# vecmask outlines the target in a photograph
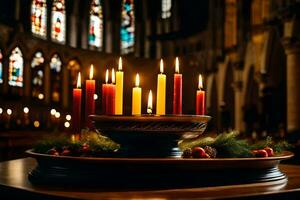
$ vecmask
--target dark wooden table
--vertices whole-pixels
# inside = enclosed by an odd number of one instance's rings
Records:
[[[243,199],[241,198],[254,199],[300,199],[300,166],[296,165],[286,165],[282,164],[280,167],[283,172],[287,174],[288,178],[288,181],[275,182],[271,183],[250,184],[212,187],[194,188],[178,188],[163,190],[153,190],[149,189],[145,190],[138,190],[122,188],[91,188],[87,187],[83,188],[73,188],[70,186],[59,187],[49,186],[34,186],[28,181],[27,176],[28,172],[36,166],[35,160],[28,158],[1,162],[0,165],[0,195],[1,197],[10,195],[8,199],[59,199],[63,198],[70,199],[202,199],[200,198],[209,199],[234,198]]]

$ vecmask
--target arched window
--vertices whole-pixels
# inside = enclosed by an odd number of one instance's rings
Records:
[[[122,54],[126,54],[134,51],[134,45],[135,35],[134,37],[135,29],[135,24],[134,5],[134,0],[122,0],[121,19],[121,28],[120,32],[121,44],[121,52]]]
[[[60,43],[65,43],[65,37],[66,33],[65,32],[66,26],[65,7],[65,1],[63,0],[54,0],[53,3],[52,7],[51,28],[51,37],[53,41],[56,41]]]
[[[2,65],[3,57],[1,49],[0,52],[0,84],[3,83],[3,63]]]
[[[162,19],[166,19],[171,17],[171,10],[172,4],[172,0],[162,0],[161,3],[162,3],[161,8],[162,8],[161,12],[162,11],[161,15]]]
[[[67,67],[69,71],[70,77],[69,83],[70,81],[70,86],[73,88],[77,86],[77,79],[78,73],[80,70],[80,65],[78,61],[74,59],[72,60],[70,60]]]
[[[93,0],[91,6],[90,14],[89,31],[89,36],[88,41],[89,39],[89,45],[97,48],[102,49],[103,43],[103,14],[102,9],[101,0]]]
[[[15,47],[17,48],[13,49],[11,54],[9,58],[9,69],[8,80],[8,84],[11,86],[23,87],[23,71],[24,65],[23,56],[21,51],[19,47]]]
[[[46,38],[47,28],[47,7],[46,0],[34,0],[32,1],[31,10],[31,29],[32,33],[43,38]]]
[[[42,100],[44,99],[44,77],[44,58],[41,52],[36,52],[33,59],[32,60],[31,65],[32,83],[32,97]]]
[[[60,101],[61,87],[61,78],[62,62],[58,54],[54,54],[52,58],[51,59],[50,63],[51,77],[51,100],[54,102],[58,102]]]

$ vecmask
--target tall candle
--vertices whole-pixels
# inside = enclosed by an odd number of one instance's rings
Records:
[[[107,106],[107,102],[106,104],[107,98],[107,89],[109,85],[108,82],[109,72],[108,68],[106,71],[105,78],[105,84],[102,84],[102,112],[103,114],[107,114],[106,108]]]
[[[156,111],[157,115],[165,115],[165,111],[166,95],[166,75],[162,73],[164,72],[163,60],[161,58],[160,63],[160,74],[158,74],[157,83],[157,96],[156,107]]]
[[[173,114],[182,114],[182,74],[179,73],[179,62],[178,57],[176,57],[175,66],[174,83],[173,103]]]
[[[196,95],[196,114],[199,115],[204,115],[205,113],[205,91],[201,90],[203,89],[203,84],[202,77],[200,74],[199,76],[198,89]]]
[[[73,91],[73,104],[72,121],[73,133],[75,134],[75,138],[77,134],[77,136],[78,140],[80,135],[81,129],[81,101],[82,95],[81,82],[81,76],[79,71],[78,75],[77,84],[77,88],[74,88]]]
[[[107,104],[106,109],[106,114],[110,115],[114,115],[115,113],[115,95],[116,91],[115,82],[115,72],[113,68],[112,71],[112,76],[111,80],[112,80],[111,84],[108,84],[107,90],[106,103]]]
[[[152,95],[152,91],[150,89],[148,97],[147,112],[148,114],[152,114],[153,105],[152,104],[152,100],[153,102],[152,97],[153,99]]]
[[[140,79],[139,78],[139,74],[136,74],[136,81],[135,86],[132,90],[132,115],[140,115],[141,113],[141,98],[142,90],[139,86]]]
[[[115,114],[118,115],[122,115],[123,113],[123,78],[124,74],[122,70],[122,59],[120,56],[119,60],[118,71],[116,73],[116,88],[115,105]]]
[[[86,126],[91,129],[92,127],[92,123],[88,116],[94,114],[95,112],[95,102],[94,98],[95,90],[95,80],[93,80],[93,65],[91,65],[90,70],[89,76],[89,80],[86,80],[86,85],[85,105],[85,118]]]

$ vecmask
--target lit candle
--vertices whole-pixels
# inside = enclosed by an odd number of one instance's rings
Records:
[[[152,107],[153,109],[152,102],[152,92],[150,89],[148,97],[147,112],[148,114],[152,114]]]
[[[123,113],[123,78],[124,74],[122,70],[122,59],[120,56],[119,60],[118,71],[116,73],[116,88],[115,105],[115,114],[118,115],[122,115]]]
[[[108,82],[109,75],[109,71],[107,68],[105,76],[105,84],[102,84],[102,112],[103,114],[107,114],[106,108],[107,106],[107,102],[106,104],[107,98],[107,89],[109,85]]]
[[[95,90],[95,80],[93,80],[93,65],[91,65],[90,70],[89,76],[89,80],[86,80],[86,84],[85,107],[85,118],[86,126],[91,129],[92,129],[92,123],[88,116],[94,114],[95,112],[95,102],[94,98]]]
[[[73,106],[72,121],[73,133],[75,134],[75,138],[77,135],[77,139],[81,138],[80,137],[81,127],[81,101],[82,95],[81,82],[81,75],[79,71],[78,75],[77,84],[77,88],[74,88],[73,91]]]
[[[115,82],[115,73],[114,69],[112,69],[111,84],[108,84],[107,90],[106,103],[107,104],[106,109],[106,114],[110,115],[114,115],[115,113],[115,95],[116,91]]]
[[[132,115],[140,115],[141,113],[141,98],[142,90],[139,86],[140,79],[139,78],[139,74],[136,74],[136,79],[135,86],[132,90]]]
[[[182,74],[179,73],[179,62],[178,57],[176,57],[175,64],[174,84],[173,104],[173,114],[182,114]]]
[[[203,89],[203,84],[202,77],[200,74],[199,76],[198,89],[196,95],[196,114],[199,115],[204,115],[205,113],[205,91],[201,90]]]
[[[156,111],[157,115],[165,115],[165,111],[166,93],[166,75],[162,73],[164,72],[163,60],[161,58],[160,63],[160,74],[158,74],[157,83],[157,96],[156,107]]]

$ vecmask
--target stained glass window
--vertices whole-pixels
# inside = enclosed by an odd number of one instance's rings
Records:
[[[41,52],[36,52],[34,57],[31,63],[32,84],[32,96],[41,100],[44,99],[43,87],[44,75],[44,58]]]
[[[134,51],[134,41],[135,37],[134,35],[135,29],[135,25],[134,6],[134,0],[122,0],[121,20],[121,28],[120,32],[121,42],[121,52],[122,54],[126,54]]]
[[[89,34],[89,45],[92,46],[96,47],[100,49],[102,48],[103,44],[103,16],[102,9],[101,0],[93,0],[91,6],[90,15]]]
[[[172,0],[163,0],[161,1],[162,5],[161,4],[162,8],[162,12],[161,15],[162,19],[166,19],[171,17],[171,10],[172,4]]]
[[[13,49],[11,54],[9,58],[9,67],[8,84],[11,86],[23,87],[23,69],[24,65],[23,56],[21,51],[19,47],[15,47],[17,48]]]
[[[61,76],[62,62],[58,54],[54,54],[52,58],[51,59],[50,63],[51,77],[51,98],[53,102],[59,102],[60,98],[61,84]]]
[[[3,56],[1,50],[0,51],[0,84],[3,83],[3,75],[2,77],[3,73],[3,66],[2,62],[3,60]]]
[[[65,1],[63,0],[55,0],[53,1],[52,10],[52,15],[51,20],[52,25],[51,32],[51,36],[52,40],[62,43],[65,43],[65,37],[66,33],[65,32],[66,26],[65,7]]]
[[[34,0],[32,1],[31,10],[31,32],[41,37],[46,38],[47,28],[47,9],[46,0]]]

